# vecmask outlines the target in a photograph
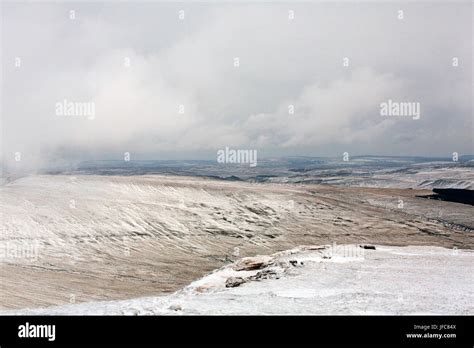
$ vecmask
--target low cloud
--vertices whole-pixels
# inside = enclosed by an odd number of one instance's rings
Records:
[[[296,14],[294,20],[288,20],[288,4],[213,4],[185,5],[185,20],[178,19],[179,6],[163,3],[75,4],[76,19],[69,19],[70,6],[54,3],[3,3],[4,32],[3,121],[3,160],[9,164],[17,151],[32,165],[37,166],[52,159],[122,158],[124,152],[133,153],[132,158],[205,158],[223,147],[254,148],[269,156],[289,154],[314,155],[339,155],[341,150],[364,154],[440,155],[472,152],[471,82],[471,31],[470,6],[466,3],[436,4],[403,4],[405,20],[397,19],[398,7],[393,4],[346,4],[308,3],[291,5]],[[422,112],[419,120],[385,118],[380,116],[380,103],[389,100],[420,102]],[[65,99],[77,102],[94,102],[96,115],[92,120],[85,117],[57,117],[54,106]],[[15,56],[21,58],[21,67],[14,67]],[[458,57],[459,66],[452,67],[452,57]],[[239,67],[234,66],[234,58],[239,58]],[[348,58],[348,66],[343,65],[344,56]]]

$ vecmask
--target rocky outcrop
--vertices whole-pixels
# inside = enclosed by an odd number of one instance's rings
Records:
[[[233,269],[237,271],[241,271],[246,270],[244,271],[256,270],[261,269],[269,265],[273,262],[273,258],[269,256],[258,256],[254,257],[250,257],[244,258],[238,261],[234,264]]]
[[[228,288],[232,287],[236,287],[246,282],[246,281],[244,278],[240,277],[229,277],[226,281],[225,286]]]

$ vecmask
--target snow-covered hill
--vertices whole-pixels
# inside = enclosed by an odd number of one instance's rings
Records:
[[[356,245],[334,245],[323,247],[301,247],[275,254],[270,257],[261,256],[241,260],[220,269],[191,284],[182,290],[167,296],[140,298],[122,301],[95,302],[38,309],[5,312],[1,314],[52,315],[182,315],[206,314],[211,315],[291,314],[295,315],[308,314],[345,315],[432,314],[447,315],[474,314],[474,301],[472,265],[474,261],[474,252],[433,247],[388,247],[376,246],[376,250],[364,249]]]
[[[209,272],[241,257],[269,254],[301,245],[368,243],[383,245],[429,245],[449,248],[474,249],[472,234],[474,228],[473,207],[469,205],[428,199],[417,197],[431,193],[427,190],[414,190],[313,185],[236,182],[179,176],[44,175],[20,178],[0,187],[0,282],[0,308],[7,309],[58,305],[91,301],[118,300],[172,293]]]

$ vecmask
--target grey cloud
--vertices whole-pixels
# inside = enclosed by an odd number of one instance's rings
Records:
[[[200,158],[225,146],[259,149],[267,154],[333,155],[345,147],[355,153],[437,155],[472,152],[471,3],[404,3],[404,21],[397,20],[398,5],[390,3],[340,4],[317,3],[281,4],[187,4],[179,6],[166,3],[92,3],[68,5],[56,3],[3,3],[4,24],[3,157],[8,162],[15,151],[20,151],[32,161],[41,162],[60,153],[102,157],[120,157],[125,150],[148,158],[179,157],[184,153]],[[389,99],[405,101],[421,101],[423,113],[421,119],[416,121],[385,119],[379,115],[379,103]],[[96,119],[60,118],[54,114],[54,104],[65,99],[79,101],[93,101],[96,106]],[[12,63],[17,55],[22,58],[22,68],[16,69]],[[78,17],[72,22],[68,17],[68,12],[73,6]],[[459,57],[460,66],[454,69],[450,63],[453,56]],[[177,11],[183,7],[186,12],[185,20],[179,21]],[[295,21],[289,21],[287,17],[290,8],[295,10]],[[295,115],[288,115],[288,104],[295,104]],[[350,67],[342,67],[342,59],[347,56],[350,60]],[[232,67],[234,57],[240,57],[240,68]],[[123,67],[124,57],[130,58],[130,68]],[[185,114],[178,114],[179,104],[185,105]]]

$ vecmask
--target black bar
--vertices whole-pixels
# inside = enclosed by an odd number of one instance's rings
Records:
[[[150,316],[137,317],[122,316],[4,316],[0,318],[0,348],[31,345],[98,344],[125,344],[135,346],[148,343],[175,344],[217,344],[221,345],[251,343],[260,345],[269,344],[283,344],[293,346],[297,344],[354,345],[368,344],[432,346],[436,345],[472,347],[474,340],[473,330],[474,321],[472,316],[287,316]],[[48,341],[47,337],[37,338],[19,338],[19,325],[28,323],[38,325],[55,325],[55,341]],[[437,338],[426,336],[435,334],[448,334],[457,336]],[[425,337],[408,339],[407,334],[420,334]]]

